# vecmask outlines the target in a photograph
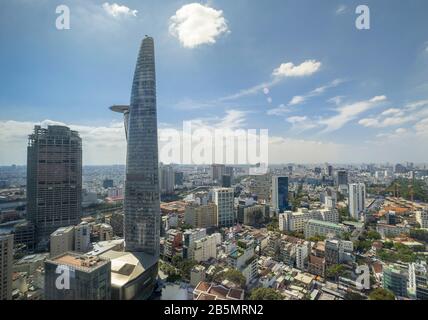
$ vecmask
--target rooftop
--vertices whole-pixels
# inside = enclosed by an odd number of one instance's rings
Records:
[[[92,257],[75,253],[69,252],[56,257],[52,259],[48,260],[48,262],[54,263],[58,265],[63,265],[71,267],[80,269],[86,272],[89,272],[95,269],[108,263],[108,261],[101,259],[97,257]]]

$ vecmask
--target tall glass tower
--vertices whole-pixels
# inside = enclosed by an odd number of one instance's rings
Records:
[[[285,212],[283,211],[288,210],[289,206],[288,201],[288,177],[278,176],[273,176],[272,179],[272,207],[275,212],[280,213]]]
[[[126,253],[118,253],[111,257],[112,261],[112,270],[112,298],[120,299],[147,298],[152,293],[156,280],[158,269],[160,238],[160,196],[158,158],[158,145],[156,99],[156,88],[154,42],[153,38],[147,36],[143,39],[140,49],[135,70],[130,105],[117,105],[110,107],[113,111],[123,113],[124,117],[127,141],[127,150],[124,209],[124,232]],[[128,281],[124,284],[123,275],[120,270],[120,265],[132,266],[134,271],[130,272]]]
[[[159,253],[160,231],[160,205],[158,155],[157,117],[156,102],[156,88],[154,43],[153,38],[146,36],[141,45],[134,76],[128,122],[128,138],[125,195],[125,241],[127,251],[142,252],[158,257]]]

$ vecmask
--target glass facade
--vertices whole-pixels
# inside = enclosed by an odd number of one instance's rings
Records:
[[[147,37],[142,41],[134,76],[129,113],[124,115],[127,129],[127,138],[128,142],[125,193],[125,241],[127,251],[136,252],[142,252],[157,257],[159,256],[160,231],[160,205],[158,159],[158,148],[157,125],[155,65],[154,42],[151,37]]]

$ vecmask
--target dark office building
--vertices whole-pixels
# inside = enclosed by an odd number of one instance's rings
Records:
[[[24,221],[24,222],[17,224],[14,228],[13,234],[14,236],[14,243],[17,244],[25,245],[26,249],[26,251],[33,251],[35,248],[35,228],[34,224],[28,221]]]
[[[289,209],[288,196],[288,177],[279,176],[275,176],[273,177],[272,178],[272,207],[275,212],[281,213]]]
[[[226,188],[230,188],[232,184],[232,177],[229,175],[222,175],[222,187]]]
[[[27,152],[27,219],[35,225],[35,239],[38,244],[47,242],[51,233],[60,227],[79,224],[81,216],[82,178],[82,142],[78,133],[64,126],[49,126],[45,129],[35,125],[34,133],[30,135]]]
[[[44,263],[45,271],[45,300],[107,300],[111,299],[111,262],[106,259],[102,259],[98,257],[90,257],[74,253],[66,253],[48,260]]]
[[[103,182],[103,188],[107,189],[110,188],[114,187],[114,181],[110,179],[105,179]]]
[[[348,172],[344,170],[339,170],[338,172],[337,170],[336,184],[339,185],[348,185]]]
[[[180,186],[182,186],[184,182],[184,173],[182,172],[174,172],[175,185]]]

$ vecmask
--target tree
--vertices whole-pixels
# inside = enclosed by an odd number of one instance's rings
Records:
[[[274,219],[273,217],[271,221],[267,226],[267,230],[270,231],[279,231],[279,222],[278,218],[274,217]]]
[[[362,295],[358,293],[354,292],[347,292],[345,295],[345,300],[365,300],[365,297]]]
[[[308,240],[313,242],[324,241],[326,239],[325,236],[317,235],[314,236],[309,238]]]
[[[250,300],[283,300],[283,298],[281,294],[277,291],[271,288],[257,288],[251,291]]]
[[[327,269],[326,274],[328,278],[333,278],[337,281],[339,277],[339,276],[343,275],[345,271],[345,267],[342,265],[337,264],[332,266]]]
[[[372,242],[368,240],[358,240],[354,242],[354,246],[356,251],[361,252],[365,252],[371,248],[372,246]]]
[[[196,261],[192,260],[185,259],[185,260],[179,256],[174,256],[172,259],[172,263],[174,267],[175,267],[179,270],[182,277],[188,279],[190,278],[190,274],[191,270],[194,266],[198,264]]]
[[[377,288],[371,292],[369,296],[369,300],[395,300],[395,296],[391,291],[381,288]]]
[[[381,236],[377,231],[371,230],[367,232],[367,238],[373,240],[380,240],[381,238]]]
[[[246,279],[240,271],[236,269],[229,269],[228,271],[219,273],[214,277],[214,280],[218,282],[223,282],[221,281],[227,280],[232,282],[240,286],[241,287],[245,287],[246,283]]]

